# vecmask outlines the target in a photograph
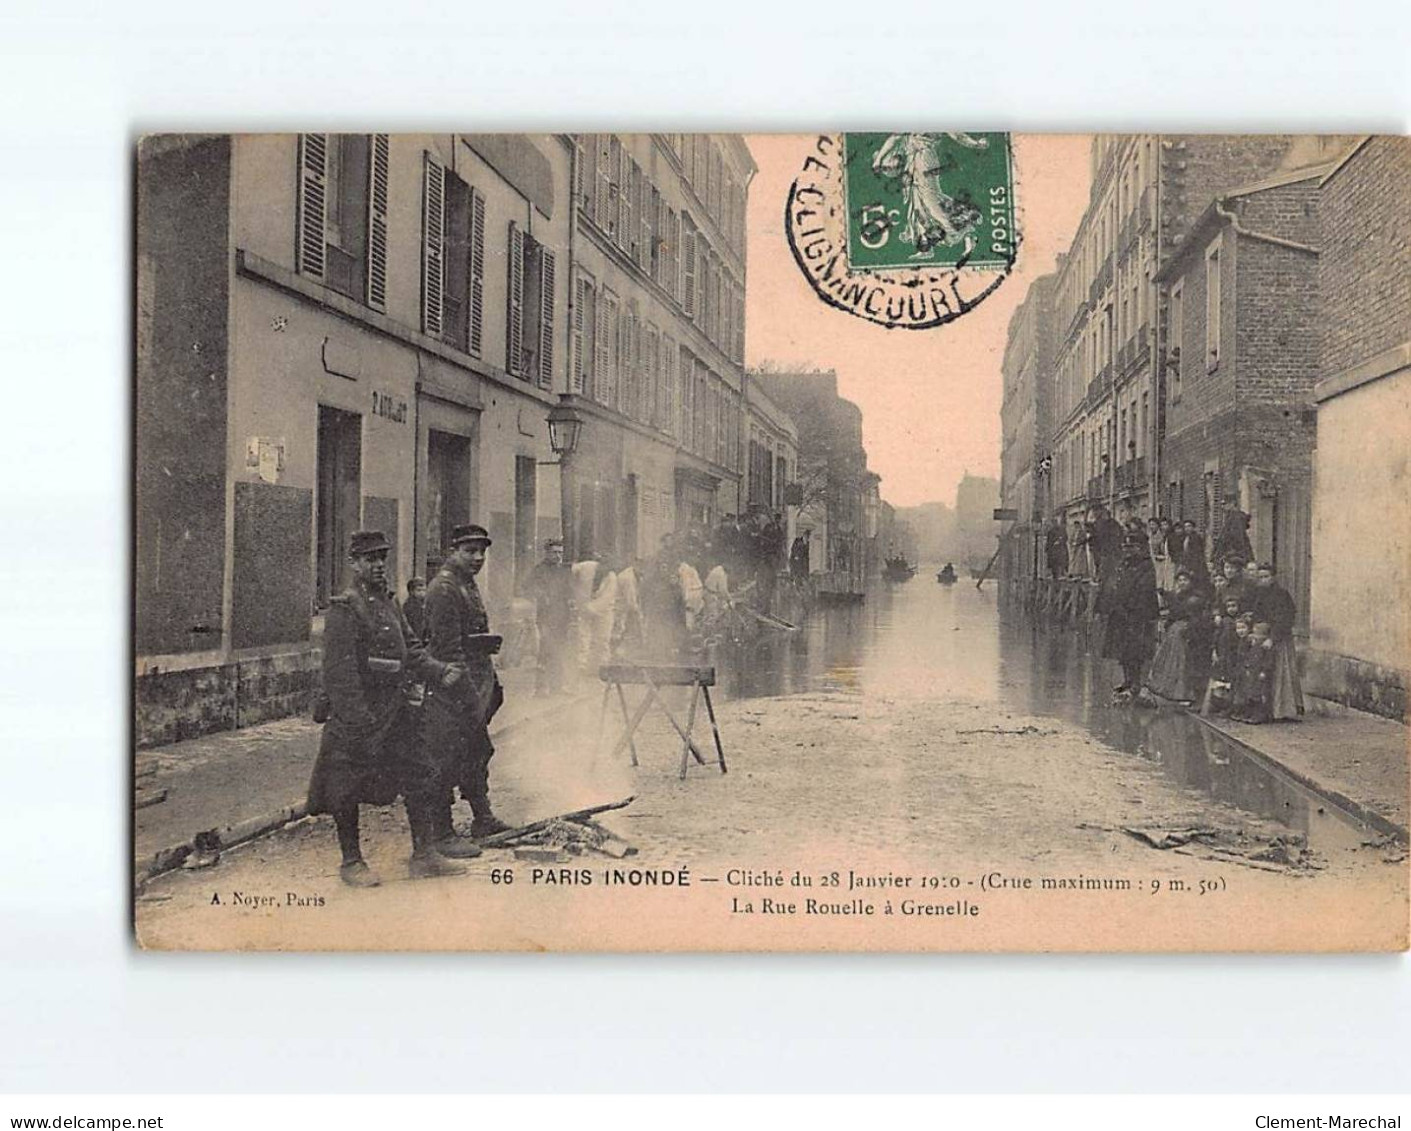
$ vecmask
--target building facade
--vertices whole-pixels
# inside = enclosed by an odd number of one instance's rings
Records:
[[[743,428],[745,198],[754,165],[738,136],[304,134],[146,138],[138,159],[135,632],[137,741],[144,746],[301,711],[318,668],[323,609],[345,583],[347,537],[361,526],[387,532],[395,583],[437,568],[451,527],[472,520],[486,526],[495,542],[482,581],[494,624],[505,625],[545,537],[564,533],[574,555],[625,559],[652,552],[661,533],[742,509],[747,441]],[[582,424],[577,451],[556,460],[547,415],[561,403],[573,406]]]
[[[1055,510],[1067,519],[1099,504],[1147,515],[1172,512],[1169,488],[1161,469],[1165,380],[1164,313],[1155,275],[1213,197],[1234,185],[1248,183],[1274,171],[1294,143],[1286,136],[1160,135],[1098,135],[1093,142],[1090,202],[1058,274],[1055,299],[1057,340],[1053,396],[1052,489]]]
[[[650,556],[666,532],[713,525],[721,516],[742,509],[746,438],[742,432],[746,198],[755,166],[741,137],[734,135],[650,135],[574,134],[573,261],[567,401],[585,418],[577,451],[563,465],[565,532],[570,558]]]
[[[1166,334],[1167,388],[1162,462],[1168,510],[1179,518],[1193,517],[1214,543],[1226,505],[1233,500],[1250,519],[1249,540],[1256,559],[1277,562],[1283,583],[1296,599],[1300,631],[1307,625],[1310,504],[1315,420],[1312,397],[1318,350],[1318,181],[1325,168],[1280,174],[1261,183],[1233,189],[1211,202],[1159,271],[1169,315]]]
[[[1319,193],[1320,253],[1317,261],[1320,295],[1318,381],[1312,394],[1318,408],[1313,505],[1310,645],[1305,655],[1307,688],[1317,694],[1398,719],[1405,717],[1407,679],[1411,671],[1411,634],[1405,598],[1411,583],[1411,423],[1411,223],[1405,209],[1405,186],[1411,182],[1411,145],[1403,136],[1358,139],[1322,179]]]
[[[563,326],[571,208],[572,147],[551,136],[307,134],[148,138],[139,154],[135,580],[139,742],[156,742],[248,723],[300,709],[317,665],[323,608],[345,583],[347,535],[361,526],[383,529],[393,544],[392,571],[398,583],[437,564],[452,524],[480,520],[496,541],[485,575],[487,598],[502,612],[532,564],[538,536],[558,529],[558,505],[539,482],[538,468],[551,459],[545,416],[564,372]]]
[[[744,415],[742,430],[745,446],[743,464],[742,513],[763,510],[783,519],[787,546],[792,544],[797,524],[797,504],[790,504],[790,485],[797,482],[799,450],[798,429],[792,418],[770,399],[747,372],[744,377],[742,402]]]
[[[1002,364],[1003,383],[1000,506],[1017,513],[1018,517],[1007,530],[1001,576],[1007,580],[1025,581],[1037,575],[1042,527],[1049,505],[1048,493],[1050,464],[1047,451],[1052,429],[1052,398],[1055,343],[1053,300],[1057,274],[1035,280],[1011,319]]]
[[[818,576],[816,583],[820,593],[852,598],[863,595],[867,578],[880,567],[877,544],[880,515],[880,479],[868,469],[858,406],[838,395],[836,372],[830,369],[802,372],[750,372],[750,388],[757,388],[792,418],[798,435],[797,489],[798,511],[793,517],[796,535],[808,539],[810,573]]]

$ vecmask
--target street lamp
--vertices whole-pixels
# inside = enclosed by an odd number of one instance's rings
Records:
[[[562,462],[572,455],[577,446],[583,422],[582,418],[577,411],[566,402],[570,394],[560,394],[560,402],[550,409],[547,416],[550,446],[555,455],[559,457],[558,462]]]

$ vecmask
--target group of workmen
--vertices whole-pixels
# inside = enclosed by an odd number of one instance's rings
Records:
[[[494,750],[487,727],[505,698],[492,659],[501,639],[492,635],[477,580],[492,541],[483,527],[471,524],[454,527],[445,562],[426,587],[424,603],[414,609],[414,626],[389,590],[387,561],[392,547],[382,531],[358,531],[349,540],[349,587],[331,600],[325,619],[322,690],[314,714],[325,725],[309,788],[308,812],[333,817],[342,856],[340,878],[353,887],[375,887],[381,881],[361,855],[359,804],[386,805],[403,796],[412,838],[410,873],[414,878],[463,874],[462,860],[481,855],[479,841],[507,829],[490,808],[488,770]],[[473,812],[468,832],[457,829],[452,816],[456,790]]]

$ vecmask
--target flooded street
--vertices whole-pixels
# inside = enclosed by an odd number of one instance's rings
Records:
[[[359,892],[340,885],[332,823],[308,819],[225,854],[215,868],[159,876],[138,899],[138,932],[147,945],[184,947],[730,949],[1314,949],[1404,945],[1406,868],[1376,834],[1189,714],[1109,705],[1115,672],[1086,652],[1079,633],[1035,626],[999,607],[994,585],[941,587],[926,572],[906,584],[874,589],[861,604],[819,608],[797,629],[717,651],[716,714],[729,768],[692,763],[682,778],[683,744],[661,708],[652,706],[634,737],[636,765],[619,739],[624,705],[590,685],[570,716],[526,725],[499,743],[491,773],[497,812],[516,825],[589,806],[632,799],[600,822],[632,850],[628,858],[491,848],[460,877],[407,879],[408,833],[401,808],[364,809],[364,853],[384,885]],[[687,719],[688,688],[662,692],[677,720]],[[695,739],[710,752],[710,726],[698,710]],[[644,689],[628,685],[626,698],[634,709]]]
[[[877,583],[862,604],[818,608],[796,634],[772,634],[750,646],[723,652],[718,657],[725,694],[741,699],[819,691],[842,691],[901,699],[955,698],[994,705],[998,709],[1066,720],[1110,748],[1149,761],[1177,785],[1283,825],[1317,851],[1353,849],[1374,834],[1358,820],[1265,763],[1188,712],[1167,706],[1154,710],[1110,703],[1118,668],[1087,650],[1081,632],[1033,622],[1002,602],[993,581],[979,588],[965,579],[950,587],[936,584],[934,568],[903,584]]]

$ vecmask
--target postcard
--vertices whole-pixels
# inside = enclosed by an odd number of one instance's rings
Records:
[[[727,134],[192,134],[144,136],[135,150],[132,910],[138,945],[155,950],[748,951],[1387,951],[1407,948],[1411,506],[1411,145],[1405,137],[1175,134],[1050,135],[957,130],[909,133]]]

